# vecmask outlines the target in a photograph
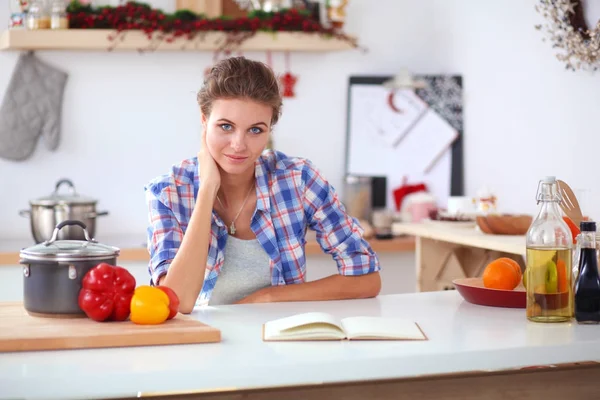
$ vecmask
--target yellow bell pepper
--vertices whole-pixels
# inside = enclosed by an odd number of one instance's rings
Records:
[[[131,300],[130,309],[130,319],[133,323],[147,325],[160,324],[166,321],[170,312],[169,306],[170,302],[168,295],[164,291],[152,286],[144,285],[136,288]]]

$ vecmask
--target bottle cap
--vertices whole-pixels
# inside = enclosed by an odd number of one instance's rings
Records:
[[[545,176],[542,180],[543,183],[555,183],[556,181],[556,177],[554,176]]]
[[[592,221],[582,221],[580,224],[580,229],[583,233],[583,231],[588,232],[596,232],[596,222]]]

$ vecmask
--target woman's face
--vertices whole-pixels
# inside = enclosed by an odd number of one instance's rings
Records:
[[[211,112],[209,116],[202,115],[202,122],[206,131],[206,139],[208,150],[222,170],[230,174],[240,174],[254,168],[255,162],[265,148],[269,140],[272,111],[271,107],[254,101],[242,99],[220,99],[213,102]]]

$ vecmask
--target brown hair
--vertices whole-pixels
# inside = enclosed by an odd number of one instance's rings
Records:
[[[222,60],[213,66],[205,79],[204,84],[197,96],[197,100],[203,114],[209,117],[214,100],[228,98],[241,98],[255,101],[273,107],[271,125],[275,125],[281,113],[282,100],[277,79],[270,67],[261,62],[250,60],[241,56],[233,57]]]

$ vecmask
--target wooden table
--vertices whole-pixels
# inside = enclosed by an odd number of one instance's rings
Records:
[[[85,350],[53,351],[0,354],[0,398],[19,399],[140,398],[173,396],[168,399],[198,398],[227,400],[256,399],[406,399],[594,399],[598,397],[600,371],[600,326],[571,323],[544,324],[527,321],[524,310],[486,307],[466,303],[456,290],[383,296],[363,300],[254,304],[196,308],[191,316],[221,330],[223,340],[219,343]],[[260,325],[269,320],[307,311],[329,312],[337,318],[358,315],[400,317],[416,321],[428,337],[427,341],[262,342]]]
[[[478,230],[473,226],[469,227],[454,225],[450,222],[446,223],[435,223],[431,222],[410,224],[398,223],[393,225],[393,235],[408,235],[416,237],[416,257],[417,291],[432,291],[453,289],[452,280],[459,278],[480,276],[487,264],[494,259],[500,257],[508,257],[517,261],[524,270],[524,257],[526,250],[525,236],[488,235]]]

